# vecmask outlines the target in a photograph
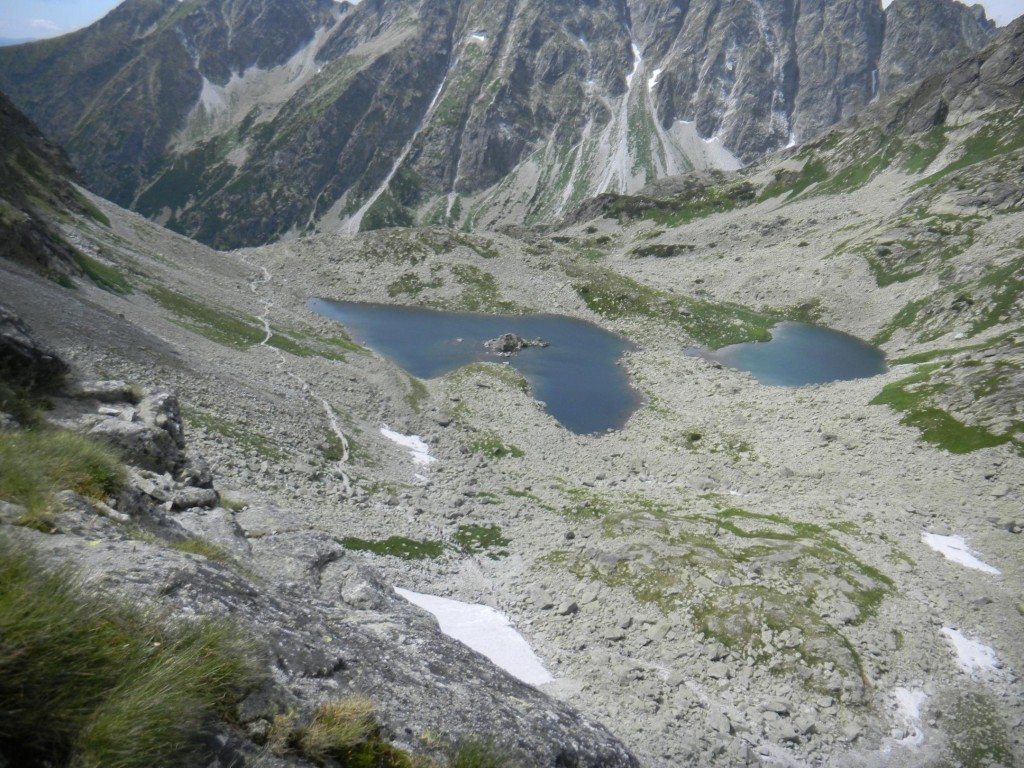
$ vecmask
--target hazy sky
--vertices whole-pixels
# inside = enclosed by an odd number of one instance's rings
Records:
[[[119,4],[119,0],[0,0],[0,38],[41,38],[66,33],[94,21]],[[1024,12],[1024,0],[984,0],[980,3],[987,8],[988,14],[1000,24],[1005,25]],[[887,6],[891,0],[883,0]]]

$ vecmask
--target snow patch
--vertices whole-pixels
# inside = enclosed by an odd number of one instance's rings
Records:
[[[626,77],[627,90],[632,90],[632,81],[642,61],[642,57],[639,49],[635,42],[630,43],[633,56],[633,66],[631,72]]]
[[[922,532],[922,542],[948,559],[965,567],[991,574],[1000,575],[1001,571],[977,558],[971,551],[962,536],[944,536],[932,533]]]
[[[921,719],[921,708],[929,696],[923,690],[914,690],[903,688],[898,688],[894,690],[897,712],[902,720],[907,735],[897,741],[900,745],[909,746],[918,746],[924,743],[924,736]]]
[[[647,82],[648,91],[653,92],[657,84],[657,82],[663,70],[662,68],[655,68],[652,73]]]
[[[984,672],[989,673],[998,671],[998,663],[994,649],[979,642],[968,638],[955,628],[943,627],[941,631],[953,646],[957,656],[957,663],[963,671],[973,676],[975,672]]]
[[[429,446],[419,436],[413,435],[405,435],[395,431],[391,430],[385,425],[381,427],[380,431],[386,438],[399,445],[409,449],[414,464],[418,466],[426,466],[436,461],[436,458],[429,454]]]
[[[484,605],[467,603],[441,597],[417,593],[395,586],[395,592],[408,601],[434,615],[442,632],[485,656],[502,669],[527,684],[540,685],[554,681],[553,676],[548,672],[525,639],[514,629],[506,616],[493,608]]]

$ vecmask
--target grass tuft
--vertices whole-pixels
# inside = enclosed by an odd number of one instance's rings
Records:
[[[54,495],[61,490],[71,490],[90,498],[104,499],[118,492],[124,481],[123,466],[112,450],[84,436],[61,430],[40,429],[21,432],[4,432],[0,438],[0,498],[26,508],[29,519],[41,519],[52,513],[55,507]]]
[[[68,765],[111,768],[139,768],[194,765],[201,752],[200,735],[226,716],[260,676],[251,645],[230,625],[214,621],[175,627],[168,619],[106,598],[88,597],[68,572],[48,572],[26,554],[0,550],[0,753],[17,765]]]
[[[344,766],[351,768],[413,768],[424,764],[411,755],[392,746],[384,740],[373,703],[361,696],[350,696],[318,706],[304,723],[295,712],[280,714],[274,718],[268,742],[269,749],[278,756],[297,754],[319,765]]]
[[[507,752],[492,740],[487,738],[469,737],[459,741],[450,748],[447,761],[447,768],[512,768],[515,764]]]

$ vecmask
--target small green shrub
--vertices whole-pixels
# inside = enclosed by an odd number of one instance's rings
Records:
[[[370,739],[376,728],[375,708],[372,702],[361,697],[351,697],[322,705],[315,710],[310,723],[298,732],[298,741],[302,754],[321,763],[333,754],[350,750],[357,745]]]

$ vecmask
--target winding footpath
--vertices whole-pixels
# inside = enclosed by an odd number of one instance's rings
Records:
[[[345,496],[350,497],[353,491],[351,480],[346,470],[350,457],[350,447],[349,442],[342,429],[335,409],[326,399],[316,393],[308,382],[291,369],[283,352],[270,344],[274,334],[269,318],[273,303],[272,299],[265,295],[262,299],[262,312],[256,316],[263,326],[265,335],[259,345],[272,351],[278,358],[277,368],[297,383],[305,397],[318,402],[325,413],[329,428],[338,440],[341,447],[341,456],[332,466],[333,474],[340,480]],[[259,269],[261,274],[252,278],[248,284],[251,292],[260,300],[260,290],[269,287],[273,276],[266,267],[261,265]],[[247,260],[247,256],[243,256],[242,260],[247,266],[252,266]]]

